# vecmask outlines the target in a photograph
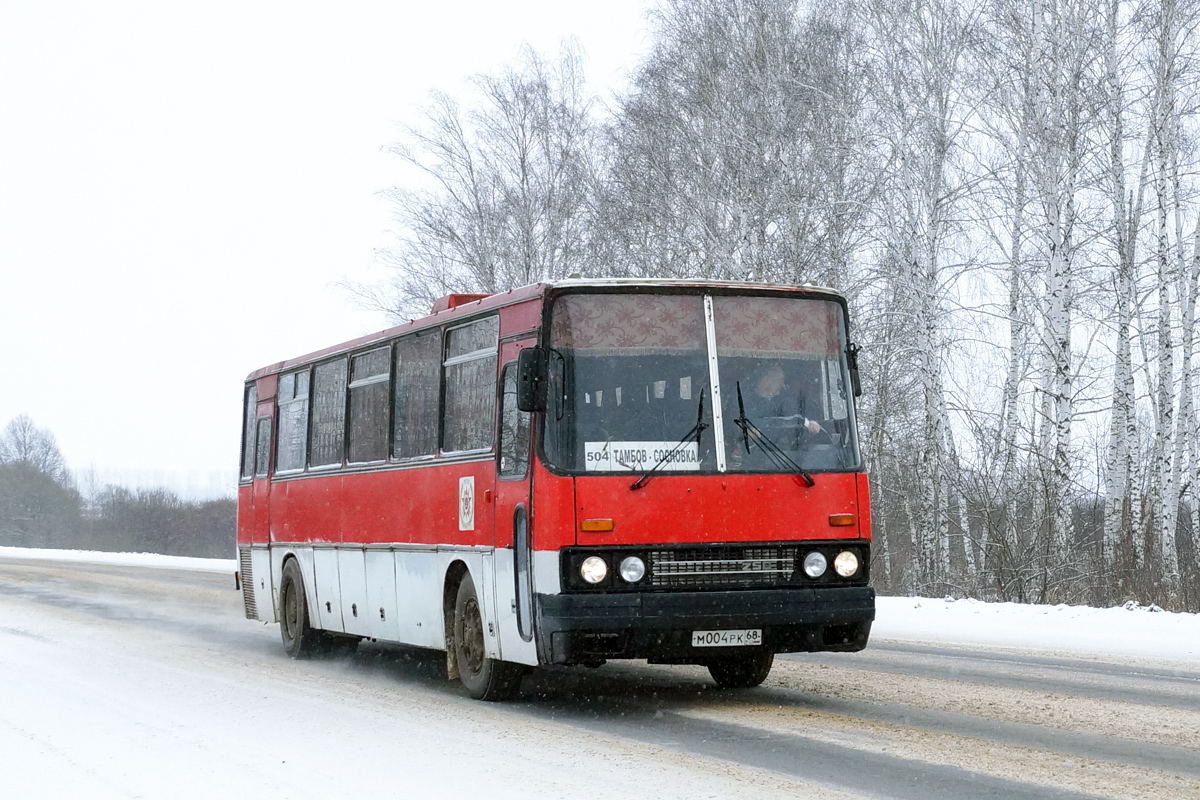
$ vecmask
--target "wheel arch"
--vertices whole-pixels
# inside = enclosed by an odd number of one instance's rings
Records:
[[[303,567],[295,553],[289,550],[283,553],[280,558],[278,572],[279,576],[274,593],[277,607],[279,611],[278,616],[282,625],[283,617],[283,577],[290,563],[295,562],[300,575],[301,586],[305,594],[306,605],[311,609],[312,604],[309,594],[309,582],[305,577]],[[311,619],[311,610],[309,614]]]
[[[470,575],[470,570],[465,561],[460,558],[449,563],[446,571],[443,586],[442,612],[443,616],[444,643],[447,655],[447,671],[449,679],[454,680],[459,677],[457,658],[453,640],[454,636],[454,622],[455,608],[458,590],[464,576]]]
[[[283,572],[289,562],[294,561],[299,571],[311,625],[315,628],[324,629],[322,622],[323,614],[318,602],[315,571],[311,550],[291,547],[282,550],[272,547],[272,561],[275,566],[272,571],[277,576],[274,593],[277,605],[282,602],[282,578]]]

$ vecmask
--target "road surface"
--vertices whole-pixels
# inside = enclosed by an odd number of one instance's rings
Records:
[[[276,627],[244,619],[232,575],[85,564],[0,560],[0,796],[17,798],[238,797],[721,798],[727,797],[896,798],[923,800],[1074,798],[1200,798],[1200,664],[1196,668],[875,641],[866,652],[781,657],[766,685],[755,690],[719,691],[702,668],[615,663],[599,668],[541,670],[526,677],[519,700],[504,704],[477,703],[441,676],[445,656],[369,643],[323,660],[293,662],[284,655]]]

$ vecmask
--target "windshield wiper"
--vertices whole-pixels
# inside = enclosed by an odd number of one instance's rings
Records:
[[[772,440],[745,415],[740,382],[736,382],[736,387],[739,413],[739,417],[733,421],[741,428],[747,455],[750,451],[751,433],[759,443],[761,448],[775,464],[783,470],[790,472],[798,476],[806,486],[811,487],[815,485],[813,477],[791,458]]]
[[[687,433],[682,436],[678,444],[662,456],[656,464],[647,471],[635,482],[630,486],[631,490],[637,490],[643,487],[654,474],[665,464],[672,460],[694,436],[697,449],[697,456],[699,456],[702,432],[710,426],[703,421],[703,408],[704,388],[701,388],[700,392],[696,424]]]

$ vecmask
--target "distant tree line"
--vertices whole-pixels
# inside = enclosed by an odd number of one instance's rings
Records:
[[[884,590],[1032,601],[1115,603],[1129,599],[1200,610],[1200,416],[1196,409],[1196,301],[1200,275],[1200,0],[661,0],[650,19],[650,46],[625,92],[605,103],[585,90],[583,53],[570,44],[554,59],[527,50],[512,66],[475,78],[465,103],[439,92],[392,150],[424,178],[391,191],[397,244],[381,257],[392,268],[388,282],[357,291],[399,319],[426,313],[430,299],[451,291],[500,291],[529,282],[571,276],[714,278],[828,285],[845,291],[852,305],[866,392],[858,408],[862,445],[874,479],[874,580]]]
[[[172,555],[231,558],[235,547],[236,502],[228,498],[203,501],[186,501],[167,489],[131,489],[110,485],[97,486],[94,481],[85,479],[85,489],[81,492],[50,431],[37,428],[27,415],[20,415],[9,423],[0,436],[0,546],[98,550],[116,552],[147,552]]]

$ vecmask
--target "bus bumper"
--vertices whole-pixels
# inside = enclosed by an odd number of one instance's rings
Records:
[[[692,631],[762,629],[764,647],[776,652],[856,651],[865,648],[875,613],[875,591],[869,587],[809,587],[784,589],[727,591],[537,595],[537,639],[540,662],[551,664],[593,663],[611,658],[643,658],[662,663],[701,663],[715,656],[731,654],[740,648],[692,646]]]

